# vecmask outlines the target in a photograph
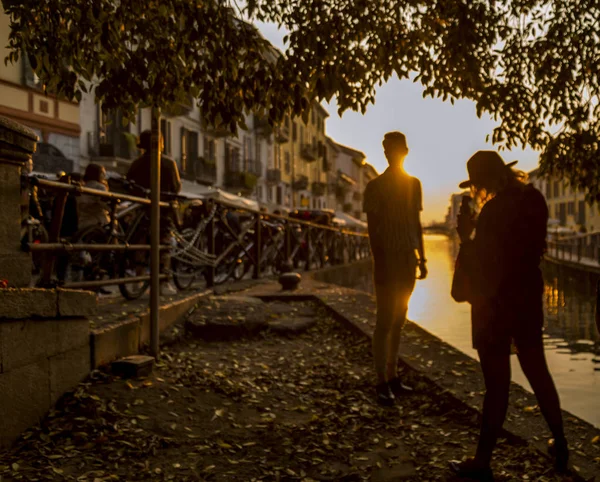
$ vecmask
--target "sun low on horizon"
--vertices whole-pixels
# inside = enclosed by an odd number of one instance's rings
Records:
[[[467,100],[459,100],[452,103],[441,99],[423,98],[423,87],[418,83],[394,77],[377,89],[375,104],[369,105],[364,115],[358,112],[348,111],[339,117],[335,98],[329,103],[322,103],[329,113],[326,125],[327,135],[336,141],[365,153],[367,162],[372,164],[380,174],[388,167],[380,142],[387,131],[399,131],[405,134],[410,151],[405,162],[405,170],[422,181],[424,208],[422,219],[424,223],[444,220],[452,193],[459,192],[458,184],[467,177],[466,162],[473,153],[481,149],[494,149],[493,145],[485,140],[497,124],[488,115],[478,119],[474,103]],[[500,152],[505,161],[519,160],[519,169],[530,171],[537,167],[539,154],[531,149]],[[258,22],[258,26],[265,37],[279,48],[285,49],[283,41],[284,32],[275,25]]]

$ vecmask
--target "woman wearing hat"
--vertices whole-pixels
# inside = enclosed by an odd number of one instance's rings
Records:
[[[564,432],[559,397],[546,363],[542,338],[543,322],[543,280],[539,265],[545,249],[548,210],[543,195],[531,185],[523,182],[520,174],[511,168],[516,162],[506,164],[496,151],[478,151],[468,161],[469,180],[461,183],[460,188],[470,188],[480,212],[476,224],[469,212],[459,215],[457,230],[461,240],[462,260],[470,289],[467,297],[472,306],[472,332],[474,348],[478,351],[486,388],[483,406],[481,432],[475,457],[461,463],[450,463],[458,475],[478,480],[493,480],[490,464],[493,450],[507,413],[511,375],[510,364],[511,345],[515,347],[522,368],[537,398],[540,409],[554,437],[554,442],[550,446],[558,470],[567,470],[568,450]]]

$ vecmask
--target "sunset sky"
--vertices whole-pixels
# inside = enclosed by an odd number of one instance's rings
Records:
[[[395,78],[378,89],[375,104],[369,106],[365,115],[348,110],[340,119],[335,102],[324,104],[330,114],[326,125],[327,133],[338,142],[363,151],[367,155],[367,159],[380,173],[388,166],[381,148],[381,141],[386,131],[397,130],[405,133],[410,151],[405,166],[409,173],[421,179],[424,197],[423,223],[444,219],[448,205],[449,195],[458,191],[457,184],[467,177],[465,162],[477,149],[492,149],[492,145],[485,142],[486,135],[491,133],[496,123],[488,117],[478,118],[472,101],[444,102],[440,99],[422,98],[422,86],[409,81],[400,81]],[[515,150],[500,152],[505,161],[519,160],[518,168],[529,172],[537,166],[538,154],[531,150]],[[259,24],[262,34],[279,48],[283,49],[282,34],[274,25]]]

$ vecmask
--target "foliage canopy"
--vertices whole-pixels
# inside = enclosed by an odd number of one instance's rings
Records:
[[[22,50],[29,52],[33,67],[48,89],[71,98],[79,98],[87,80],[100,79],[95,93],[107,108],[119,107],[131,114],[137,105],[167,106],[191,94],[198,99],[208,122],[227,124],[232,130],[243,121],[243,112],[267,114],[274,123],[287,113],[306,114],[312,101],[337,97],[340,112],[350,109],[363,111],[373,101],[376,87],[394,75],[404,80],[414,75],[424,87],[424,94],[450,100],[465,98],[475,101],[479,115],[486,112],[501,122],[492,134],[492,141],[506,147],[526,145],[542,151],[541,165],[544,172],[567,177],[574,186],[589,189],[589,200],[600,200],[600,114],[599,91],[600,51],[600,2],[596,0],[305,0],[248,0],[242,13],[218,0],[155,0],[150,2],[103,0],[4,0],[13,17],[10,61]],[[256,29],[242,19],[274,22],[287,30],[285,56],[278,55]]]

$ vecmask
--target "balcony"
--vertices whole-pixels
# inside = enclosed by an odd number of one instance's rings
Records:
[[[260,161],[253,160],[247,159],[243,164],[243,171],[250,173],[258,177],[262,177],[262,162]]]
[[[224,182],[226,187],[238,190],[248,191],[252,191],[256,186],[258,178],[256,175],[249,172],[245,172],[231,171],[229,170],[225,172],[225,177]]]
[[[339,202],[344,202],[348,193],[349,189],[347,186],[341,183],[337,182],[335,185],[335,189],[334,190],[336,198]]]
[[[254,115],[254,129],[259,136],[263,137],[268,139],[272,135],[274,130],[272,126],[269,124],[268,119],[264,117],[260,118]]]
[[[203,158],[199,158],[193,165],[193,172],[195,179],[198,183],[209,185],[213,185],[216,181],[217,177],[216,167],[216,163],[212,160],[206,160]]]
[[[281,182],[282,177],[281,170],[279,169],[268,169],[267,172],[267,182],[270,184],[277,184]]]
[[[279,143],[285,143],[289,141],[289,128],[286,126],[281,126],[276,129],[275,134],[275,140]]]
[[[316,146],[310,145],[311,144],[306,144],[302,146],[301,153],[302,157],[309,162],[316,161],[318,157],[318,152]]]
[[[167,115],[175,117],[180,116],[186,116],[190,114],[193,110],[194,106],[194,99],[191,95],[187,95],[184,99],[174,103],[168,108],[164,111]]]
[[[201,123],[202,131],[207,134],[211,136],[219,138],[222,137],[226,137],[232,135],[227,126],[225,125],[220,125],[218,128],[203,119]]]
[[[308,177],[304,175],[299,175],[293,183],[293,189],[296,191],[300,191],[307,190],[309,185]]]
[[[324,196],[327,192],[327,186],[325,183],[319,182],[313,182],[312,185],[312,193],[313,195],[318,197],[320,196]]]
[[[122,174],[126,174],[132,161],[139,154],[136,144],[137,139],[133,134],[123,131],[114,131],[110,133],[111,141],[105,137],[101,138],[97,133],[89,132],[87,134],[88,147],[87,151],[91,162],[99,164],[110,170],[118,172]]]

